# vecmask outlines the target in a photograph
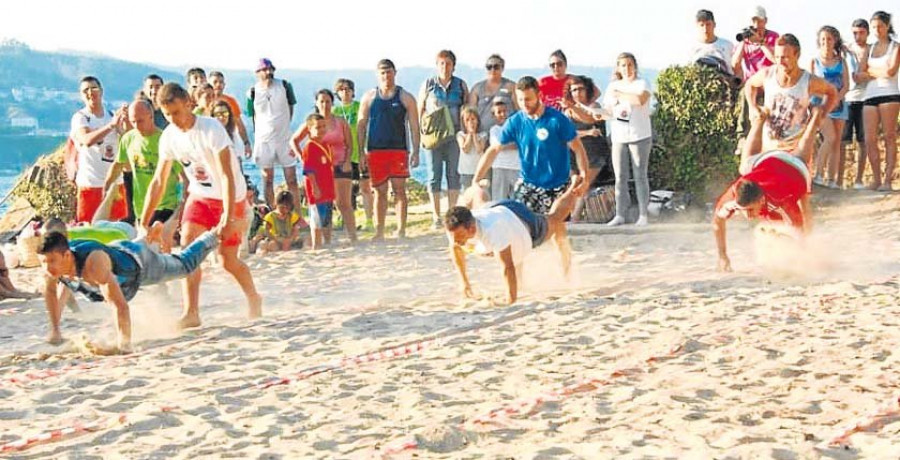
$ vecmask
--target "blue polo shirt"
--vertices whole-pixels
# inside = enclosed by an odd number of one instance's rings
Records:
[[[556,109],[547,106],[539,119],[530,119],[523,110],[518,111],[507,120],[499,137],[500,144],[516,143],[521,161],[521,175],[524,182],[546,189],[556,188],[568,183],[570,172],[570,161],[568,143],[576,138],[577,134],[574,123]]]

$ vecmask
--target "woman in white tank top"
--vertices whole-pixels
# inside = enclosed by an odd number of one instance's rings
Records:
[[[880,10],[873,15],[870,23],[878,41],[871,46],[868,56],[861,66],[873,79],[867,83],[863,113],[864,119],[865,138],[873,141],[866,142],[867,155],[872,166],[874,179],[870,188],[882,191],[890,191],[896,162],[896,143],[897,119],[900,112],[900,91],[897,74],[900,63],[900,46],[892,39],[894,31],[891,25],[891,15]],[[881,125],[885,147],[885,166],[884,177],[881,173],[880,153],[877,140],[879,124]]]

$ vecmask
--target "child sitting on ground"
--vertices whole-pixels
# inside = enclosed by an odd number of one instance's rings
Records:
[[[327,245],[331,243],[332,229],[332,214],[335,197],[333,156],[331,148],[321,142],[326,132],[327,125],[323,116],[313,112],[306,119],[306,124],[309,130],[309,140],[302,150],[303,173],[305,178],[305,187],[308,205],[310,225],[313,233],[311,248],[316,249],[321,247],[323,243]]]
[[[301,229],[309,226],[294,209],[293,202],[293,195],[288,191],[281,191],[276,198],[276,210],[268,213],[263,219],[264,227],[261,250],[266,253],[271,252],[287,251],[293,248],[302,248],[304,242],[300,233]]]

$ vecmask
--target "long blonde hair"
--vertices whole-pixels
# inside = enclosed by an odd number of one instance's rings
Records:
[[[620,60],[625,59],[630,59],[634,65],[635,69],[635,74],[637,77],[638,73],[638,65],[635,57],[632,53],[628,52],[623,52],[617,56],[616,61],[616,69],[618,68],[618,64]],[[625,77],[620,74],[618,70],[614,70],[614,75],[617,80],[621,80]]]

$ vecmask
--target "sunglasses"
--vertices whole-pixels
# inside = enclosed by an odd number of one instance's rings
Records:
[[[81,90],[81,93],[86,94],[90,93],[91,92],[98,92],[102,89],[101,88],[97,86],[91,86],[85,88]]]
[[[213,117],[218,118],[227,118],[229,117],[229,113],[224,111],[220,111],[216,112],[213,112]]]
[[[561,61],[554,61],[549,63],[549,66],[552,68],[562,67],[566,64]]]
[[[486,69],[490,71],[491,70],[502,70],[503,68],[504,67],[500,64],[486,64]]]
[[[580,92],[585,90],[585,87],[580,87],[572,87],[570,88],[570,92]]]

